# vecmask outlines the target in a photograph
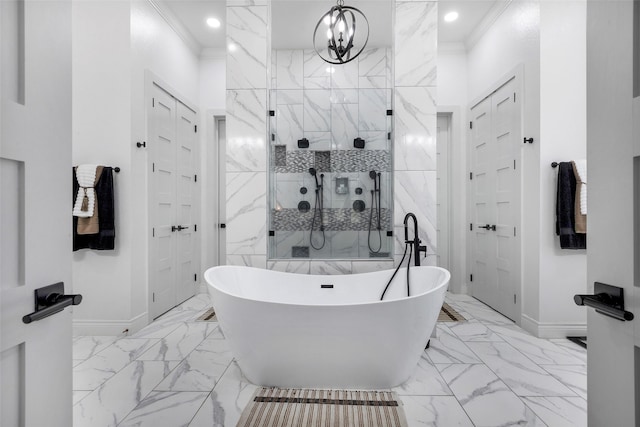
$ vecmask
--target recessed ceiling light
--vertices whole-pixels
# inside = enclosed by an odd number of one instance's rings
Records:
[[[452,22],[458,19],[459,15],[458,12],[454,11],[447,13],[444,17],[444,21],[448,22]]]
[[[212,28],[219,28],[221,25],[221,21],[216,18],[211,17],[206,20],[207,25]]]

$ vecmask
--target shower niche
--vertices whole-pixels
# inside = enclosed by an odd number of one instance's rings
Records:
[[[270,157],[269,162],[269,259],[357,259],[392,258],[393,248],[392,223],[393,200],[392,189],[392,107],[391,48],[370,46],[357,59],[342,65],[331,65],[320,59],[313,49],[284,49],[272,51],[272,76],[269,104]]]

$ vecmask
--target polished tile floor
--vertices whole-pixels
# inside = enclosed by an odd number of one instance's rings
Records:
[[[586,350],[565,339],[543,340],[534,337],[485,305],[468,296],[448,294],[446,301],[469,321],[438,324],[438,337],[424,353],[413,377],[406,383],[394,389],[401,397],[410,426],[503,426],[518,425],[541,426],[587,426]],[[187,301],[135,334],[127,337],[83,336],[74,338],[73,384],[74,392],[74,427],[126,426],[131,427],[208,427],[235,426],[244,407],[256,388],[245,379],[231,355],[217,323],[195,321],[210,305],[207,294],[201,294]]]

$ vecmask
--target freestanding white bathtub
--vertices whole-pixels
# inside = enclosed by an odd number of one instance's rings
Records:
[[[406,298],[406,269],[400,269],[382,301],[378,300],[394,270],[349,275],[310,275],[286,273],[240,266],[220,266],[206,270],[205,277],[214,308],[233,355],[248,380],[257,385],[301,388],[310,387],[379,389],[393,387],[406,381],[412,374],[434,328],[450,278],[450,273],[445,269],[427,266],[410,268],[411,297]]]

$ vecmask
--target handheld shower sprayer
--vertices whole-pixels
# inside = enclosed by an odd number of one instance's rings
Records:
[[[315,168],[312,167],[307,171],[314,177],[316,186],[315,195],[315,203],[310,233],[310,244],[312,248],[318,250],[323,248],[326,242],[323,220],[323,201],[324,179],[324,174],[320,173],[320,183],[318,180],[317,172]],[[322,236],[322,241],[318,246],[314,245],[313,234],[317,215],[319,214],[320,231]]]
[[[379,253],[382,246],[381,223],[381,186],[380,181],[381,177],[381,173],[374,170],[369,171],[369,176],[374,182],[374,188],[371,192],[371,203],[368,234],[368,246],[371,253]],[[375,209],[376,215],[376,226],[378,233],[378,237],[379,243],[377,249],[374,249],[371,243],[371,232],[374,220],[373,217]]]

